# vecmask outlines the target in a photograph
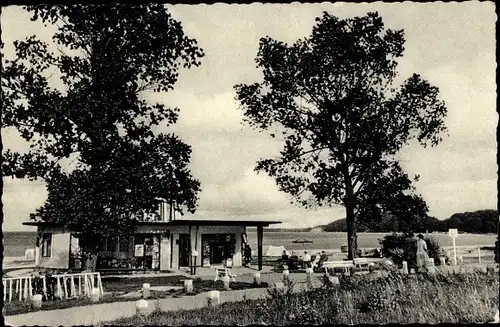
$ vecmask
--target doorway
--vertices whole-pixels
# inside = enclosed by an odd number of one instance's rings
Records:
[[[179,267],[189,267],[190,265],[190,255],[191,251],[190,246],[190,235],[188,234],[180,234],[179,237]]]
[[[222,264],[228,259],[232,259],[234,254],[235,250],[236,239],[234,234],[202,234],[202,246],[203,252],[202,254],[203,266],[209,266],[212,264]]]

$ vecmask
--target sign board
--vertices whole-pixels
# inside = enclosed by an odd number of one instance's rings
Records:
[[[134,256],[137,257],[142,257],[144,254],[144,245],[142,244],[136,244],[135,247]]]
[[[449,232],[448,233],[450,237],[457,237],[458,235],[458,229],[449,229]]]

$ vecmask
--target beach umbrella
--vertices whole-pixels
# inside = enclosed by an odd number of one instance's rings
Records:
[[[304,244],[303,245],[305,248],[305,244],[308,243],[313,243],[313,241],[312,240],[304,239],[298,239],[293,241],[291,242],[293,243],[300,244]]]

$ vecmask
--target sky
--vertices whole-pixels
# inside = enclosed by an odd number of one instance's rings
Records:
[[[415,187],[429,205],[429,215],[444,219],[457,212],[496,208],[497,195],[496,130],[498,119],[496,111],[495,12],[494,3],[473,1],[453,3],[420,3],[416,2],[357,4],[352,3],[216,5],[168,5],[173,17],[181,22],[186,34],[196,39],[206,54],[200,67],[182,71],[174,91],[147,95],[147,99],[181,108],[178,124],[172,127],[159,126],[157,131],[178,133],[192,148],[191,172],[203,184],[196,215],[200,217],[247,217],[251,219],[270,219],[282,221],[281,227],[310,227],[345,217],[344,207],[337,207],[307,210],[290,203],[290,197],[279,191],[273,179],[263,173],[257,174],[254,169],[257,160],[277,155],[283,144],[242,124],[242,113],[235,100],[234,84],[260,82],[261,74],[254,61],[258,48],[258,39],[267,36],[290,43],[310,35],[315,20],[324,10],[343,19],[377,11],[388,29],[404,29],[406,41],[404,54],[398,69],[402,79],[416,72],[440,89],[440,95],[448,107],[448,115],[445,121],[450,134],[438,147],[425,149],[414,143],[401,150],[402,165],[410,175],[419,174],[420,180]],[[46,189],[41,181],[33,182],[3,178],[4,231],[34,230],[21,224],[46,200]],[[3,9],[1,24],[6,58],[13,55],[12,41],[34,35],[49,42],[54,29],[29,20],[29,16],[21,7],[11,6]],[[13,129],[4,130],[2,134],[4,148],[25,152],[30,146]]]

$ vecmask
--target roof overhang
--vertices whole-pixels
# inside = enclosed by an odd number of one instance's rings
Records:
[[[207,220],[201,219],[197,220],[193,219],[179,219],[166,222],[160,221],[145,221],[137,222],[137,225],[158,226],[177,226],[181,225],[202,226],[246,226],[267,227],[272,224],[281,224],[281,221],[269,221],[247,220]],[[53,222],[38,221],[40,222],[32,221],[31,221],[21,223],[27,226],[61,226],[61,224],[51,223]]]
[[[268,221],[246,220],[207,220],[201,219],[197,220],[193,219],[178,219],[167,222],[139,222],[138,225],[168,225],[177,226],[181,225],[202,226],[246,226],[267,227],[272,224],[280,224],[282,221]]]

